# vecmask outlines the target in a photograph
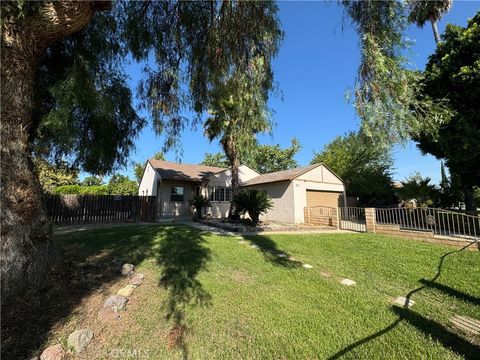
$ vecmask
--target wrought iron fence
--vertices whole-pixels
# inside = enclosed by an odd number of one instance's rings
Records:
[[[339,207],[340,217],[340,228],[345,230],[349,230],[361,232],[366,232],[366,227],[365,208],[357,207]]]
[[[435,234],[453,237],[459,237],[476,240],[480,240],[480,217],[465,214],[437,208],[421,208],[379,208],[375,209],[376,223],[386,225],[398,225],[401,229],[405,229],[427,231],[431,231]]]

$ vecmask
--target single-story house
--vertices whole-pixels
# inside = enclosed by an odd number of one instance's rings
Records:
[[[210,198],[212,206],[208,211],[210,216],[217,218],[227,217],[231,198],[231,173],[230,169],[200,165],[186,164],[151,159],[146,162],[144,173],[137,194],[155,196],[157,200],[157,218],[177,216],[192,216],[194,209],[188,204],[195,194],[201,194]],[[265,191],[272,198],[273,206],[261,219],[266,220],[293,223],[304,223],[304,207],[324,206],[331,207],[344,206],[345,196],[345,188],[342,180],[323,164],[317,164],[309,166],[260,175],[245,165],[241,165],[239,169],[239,181],[241,187],[250,187]]]

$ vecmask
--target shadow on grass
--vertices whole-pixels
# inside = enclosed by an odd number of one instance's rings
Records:
[[[186,335],[189,330],[185,315],[187,306],[207,306],[211,304],[211,297],[197,278],[199,272],[206,268],[211,256],[209,249],[204,246],[205,240],[199,230],[184,226],[165,228],[165,237],[162,241],[156,257],[157,262],[161,269],[161,276],[158,284],[168,292],[164,305],[167,320],[171,320],[173,324],[167,339],[168,347],[181,349],[183,359],[188,359],[188,347],[186,341]]]
[[[84,298],[116,281],[121,276],[119,271],[122,263],[126,262],[137,264],[152,254],[152,244],[157,234],[162,233],[161,226],[143,226],[140,231],[138,226],[127,226],[121,227],[96,229],[89,231],[79,231],[54,237],[57,248],[63,248],[64,253],[61,260],[51,269],[51,283],[49,287],[38,293],[21,298],[17,298],[15,303],[7,304],[2,304],[1,359],[27,359],[39,354],[46,345],[51,330],[68,320],[69,316],[80,304]]]
[[[480,347],[479,347],[449,330],[437,322],[429,319],[409,309],[407,305],[408,300],[404,307],[392,306],[391,311],[399,318],[383,329],[348,346],[328,358],[330,360],[338,359],[344,355],[358,347],[375,339],[391,331],[403,321],[405,321],[412,326],[426,335],[440,342],[442,345],[463,356],[467,359],[478,359],[480,352]],[[428,287],[432,287],[443,286],[435,282],[440,276],[443,269],[446,258],[451,255],[465,250],[475,243],[472,243],[460,249],[451,251],[444,254],[440,257],[437,267],[437,272],[431,280],[420,279],[419,282],[425,284],[409,292],[405,297],[409,300],[415,293],[419,292]],[[461,293],[451,288],[444,286],[452,290],[457,293],[464,295],[464,299],[467,297],[477,299],[467,294]]]
[[[287,253],[279,249],[276,244],[272,239],[267,236],[259,235],[244,235],[243,238],[249,241],[253,244],[257,246],[262,253],[265,259],[269,262],[277,266],[280,266],[288,268],[292,268],[302,266],[301,262],[294,259]]]

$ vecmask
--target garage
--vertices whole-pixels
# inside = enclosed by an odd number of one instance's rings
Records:
[[[343,192],[336,192],[316,190],[311,190],[307,189],[306,192],[307,203],[307,207],[323,206],[335,208],[341,206],[340,202],[340,198]]]

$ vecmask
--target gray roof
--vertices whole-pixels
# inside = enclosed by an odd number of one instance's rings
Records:
[[[257,185],[258,184],[269,183],[283,181],[292,180],[319,166],[323,164],[312,164],[314,165],[287,170],[276,172],[264,174],[251,179],[243,184],[243,186]]]
[[[164,179],[174,180],[197,181],[201,181],[212,174],[224,171],[224,168],[200,165],[192,164],[187,164],[151,159],[147,161],[152,165],[152,166],[160,175]]]

